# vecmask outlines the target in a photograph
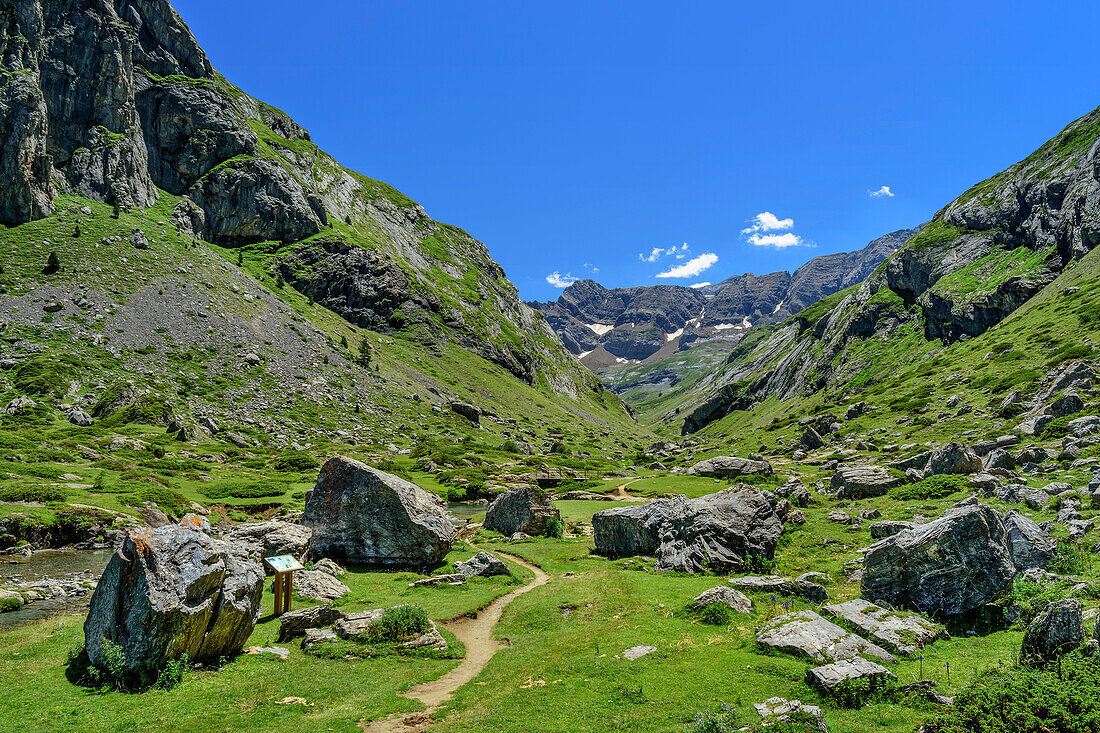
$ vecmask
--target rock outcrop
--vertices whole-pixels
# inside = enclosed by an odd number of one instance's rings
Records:
[[[547,535],[550,531],[550,521],[560,522],[560,513],[543,493],[536,488],[527,486],[509,490],[495,499],[487,511],[484,523],[484,528],[509,536],[519,532],[529,535]]]
[[[837,499],[859,499],[884,495],[891,489],[903,484],[905,480],[881,466],[867,465],[840,466],[830,480],[829,490]]]
[[[973,503],[949,508],[940,518],[879,541],[869,548],[864,558],[861,593],[864,598],[896,608],[925,612],[937,617],[959,615],[997,599],[1007,590],[1016,572],[1005,526],[999,515],[985,504]]]
[[[1056,547],[1054,539],[1035,522],[1013,510],[1006,513],[1004,519],[1012,559],[1015,566],[1020,571],[1035,568],[1045,569],[1054,558]]]
[[[645,504],[607,509],[594,513],[592,523],[596,552],[610,558],[630,557],[639,555],[650,556],[656,555],[660,541],[660,530],[674,510],[687,501],[682,495],[669,498],[660,498]]]
[[[1056,660],[1066,653],[1075,649],[1084,642],[1085,634],[1082,616],[1082,603],[1076,598],[1054,601],[1028,625],[1021,647],[1021,659],[1026,662],[1040,665]]]
[[[119,551],[113,555],[97,585],[84,626],[85,648],[92,664],[104,665],[104,639],[121,647],[127,671],[158,667],[185,654],[194,662],[240,653],[261,613],[264,573],[259,562],[250,558],[234,544],[212,538],[200,529],[201,525],[189,514],[180,524],[130,531]]]
[[[825,605],[822,609],[824,617],[836,619],[855,629],[862,635],[896,654],[907,656],[915,656],[925,647],[942,638],[948,638],[944,627],[931,622],[918,615],[894,612],[875,605],[859,598],[841,603]]]
[[[313,532],[309,527],[288,522],[278,521],[264,521],[262,522],[251,522],[233,525],[226,538],[234,543],[243,544],[249,548],[254,557],[263,558],[284,555],[291,555],[299,559],[305,559]]]
[[[752,609],[752,601],[741,592],[727,586],[716,586],[700,594],[689,603],[688,607],[694,610],[702,610],[714,604],[724,604],[739,613],[750,613]]]
[[[453,544],[455,529],[450,516],[427,491],[412,483],[344,457],[335,457],[324,463],[314,487],[307,495],[301,523],[313,531],[308,555],[314,558],[328,557],[338,561],[384,567],[428,568],[440,565]]]
[[[721,456],[701,461],[688,468],[687,474],[707,477],[726,478],[736,478],[749,475],[772,475],[772,466],[765,460],[756,460],[737,457]]]
[[[456,571],[467,577],[477,576],[482,577],[488,577],[502,575],[512,575],[506,563],[491,553],[485,552],[480,552],[466,561],[455,561],[453,565]]]
[[[808,609],[779,616],[763,626],[756,636],[757,643],[766,647],[805,657],[817,662],[831,662],[849,659],[862,655],[871,656],[888,663],[895,663],[896,659],[886,650],[855,635]]]

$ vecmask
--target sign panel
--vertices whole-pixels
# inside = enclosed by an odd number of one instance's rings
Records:
[[[277,573],[282,573],[299,570],[303,570],[304,566],[300,563],[292,556],[288,555],[265,558],[264,561]]]

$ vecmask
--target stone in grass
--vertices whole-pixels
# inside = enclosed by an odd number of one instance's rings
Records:
[[[749,475],[771,475],[773,469],[768,461],[725,456],[720,456],[701,461],[688,468],[686,474],[718,478],[736,478]]]
[[[377,630],[375,626],[382,622],[388,612],[403,607],[399,606],[391,608],[382,608],[350,614],[344,619],[335,624],[335,632],[338,637],[347,640],[353,640],[365,636],[370,639]],[[448,644],[433,621],[427,620],[425,629],[406,638],[381,638],[382,641],[399,644],[407,649],[435,649],[440,650],[448,648]]]
[[[757,703],[753,706],[762,719],[762,724],[766,728],[779,724],[789,723],[800,713],[807,715],[813,720],[818,733],[829,733],[821,709],[817,706],[804,704],[797,700],[789,700],[773,696],[762,703]]]
[[[467,576],[462,573],[454,573],[452,574],[446,574],[427,577],[411,582],[408,587],[438,586],[441,585],[460,585],[465,584]]]
[[[530,535],[544,536],[549,534],[552,520],[560,523],[560,513],[536,487],[525,486],[512,489],[496,498],[488,508],[484,524],[485,529],[495,531],[508,537],[520,532]]]
[[[330,626],[346,618],[347,614],[340,610],[327,605],[318,605],[284,613],[280,618],[280,629],[277,641],[282,642],[302,635],[309,630],[322,628]]]
[[[1039,665],[1054,661],[1066,653],[1075,649],[1084,642],[1085,634],[1082,613],[1082,603],[1077,599],[1064,599],[1050,604],[1045,611],[1035,618],[1027,628],[1021,647],[1021,657],[1024,661]]]
[[[265,647],[253,646],[247,649],[245,653],[251,655],[269,654],[278,657],[283,660],[287,659],[289,655],[289,650],[283,647],[269,646]]]
[[[452,564],[458,572],[467,577],[477,576],[486,577],[512,574],[507,565],[500,559],[488,552],[480,552],[467,561],[456,561]]]
[[[297,595],[303,598],[329,603],[348,594],[350,590],[346,585],[327,573],[316,570],[302,570],[293,574],[294,591]]]
[[[906,656],[916,656],[921,648],[948,636],[944,628],[918,615],[897,613],[871,603],[861,598],[857,598],[842,603],[830,604],[822,607],[822,614],[826,617],[839,620],[857,629],[861,634],[894,653]]]
[[[693,610],[701,610],[715,604],[725,604],[738,613],[750,613],[752,609],[752,602],[749,598],[739,591],[726,586],[716,586],[702,593],[690,602],[689,607]]]
[[[330,558],[324,558],[313,564],[313,570],[323,572],[335,577],[341,577],[346,574],[346,570]]]
[[[896,679],[895,675],[886,667],[858,656],[850,659],[842,660],[807,670],[804,679],[807,685],[825,694],[833,694],[841,684],[854,680],[870,680],[872,688],[880,681],[886,679]]]
[[[874,465],[854,465],[840,467],[830,480],[830,491],[837,499],[859,499],[884,495],[891,489],[901,485],[904,481],[900,477],[883,467]]]
[[[630,661],[636,660],[642,657],[657,651],[657,648],[653,646],[643,645],[639,645],[625,650],[622,654],[624,658]]]
[[[339,639],[333,630],[328,628],[313,628],[305,630],[301,645],[302,649],[307,650],[312,648],[317,645],[324,643],[330,643],[338,641]]]
[[[884,649],[852,633],[829,621],[812,611],[804,610],[783,615],[766,624],[756,636],[757,643],[763,646],[806,657],[818,662],[827,662],[849,659],[858,655],[869,655],[888,663],[896,663],[895,657]]]
[[[20,593],[13,591],[0,589],[0,613],[8,611],[12,611],[20,609],[24,603],[23,597]]]

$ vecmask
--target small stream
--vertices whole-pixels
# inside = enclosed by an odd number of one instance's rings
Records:
[[[97,582],[113,553],[110,549],[93,550],[41,550],[26,558],[20,557],[0,556],[0,587],[9,587],[17,584],[51,579],[64,581]],[[91,591],[82,596],[58,598],[34,601],[15,611],[0,613],[0,633],[15,626],[44,618],[54,614],[86,610],[91,597]]]
[[[446,510],[461,520],[469,520],[480,514],[484,514],[488,509],[488,505],[471,502],[449,502],[446,506]]]

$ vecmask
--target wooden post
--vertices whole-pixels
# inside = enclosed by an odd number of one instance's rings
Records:
[[[289,612],[291,609],[292,587],[293,589],[292,577],[293,571],[289,571],[284,574],[285,576],[284,602],[285,610]]]
[[[273,586],[274,594],[274,615],[279,616],[283,613],[283,578],[281,573],[276,573]]]

